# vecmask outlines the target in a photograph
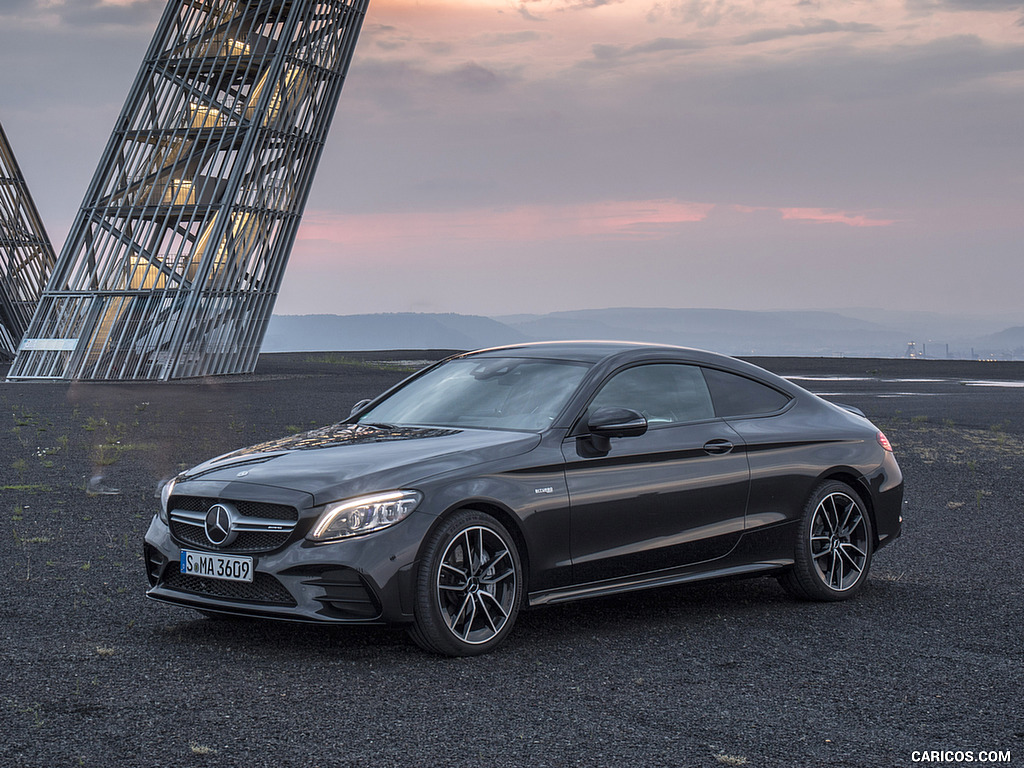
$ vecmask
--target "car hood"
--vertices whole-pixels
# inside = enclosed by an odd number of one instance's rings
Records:
[[[264,485],[310,493],[315,505],[364,493],[411,487],[431,476],[527,452],[540,442],[539,434],[492,430],[350,424],[343,423],[263,443],[226,454],[199,465],[180,476],[180,481],[197,480]]]

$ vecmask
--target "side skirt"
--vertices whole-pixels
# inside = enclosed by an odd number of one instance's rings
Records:
[[[619,580],[595,583],[533,593],[528,597],[530,607],[555,604],[588,598],[612,595],[627,592],[706,580],[748,576],[783,569],[793,565],[794,561],[789,557],[699,571],[672,569],[667,572],[640,575]]]

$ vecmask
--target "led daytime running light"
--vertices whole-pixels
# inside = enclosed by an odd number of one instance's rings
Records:
[[[321,541],[347,537],[379,530],[390,526],[404,519],[415,509],[422,497],[418,491],[393,491],[329,504],[308,537],[310,540]]]

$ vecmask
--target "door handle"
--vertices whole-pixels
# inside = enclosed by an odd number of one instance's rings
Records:
[[[703,448],[706,453],[712,455],[722,455],[730,453],[734,449],[734,444],[728,440],[719,438],[711,440],[705,443]]]

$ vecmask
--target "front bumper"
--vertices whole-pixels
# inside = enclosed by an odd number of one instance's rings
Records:
[[[146,596],[155,600],[209,612],[315,623],[404,624],[412,622],[418,548],[435,518],[415,513],[389,529],[341,541],[315,544],[301,537],[272,552],[245,554],[253,558],[254,582],[233,582],[180,573],[179,565],[182,547],[172,537],[167,526],[155,516],[144,539],[144,558],[150,586]],[[214,548],[185,544],[185,549],[217,552]]]

